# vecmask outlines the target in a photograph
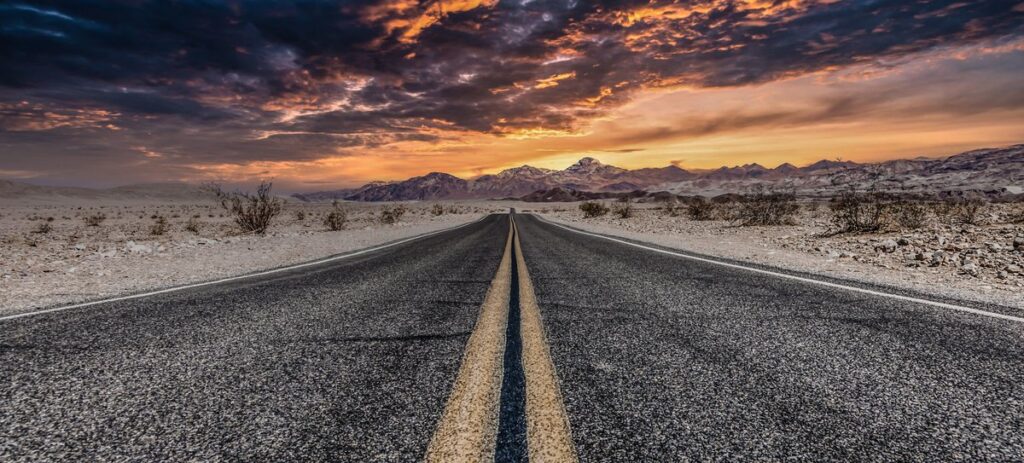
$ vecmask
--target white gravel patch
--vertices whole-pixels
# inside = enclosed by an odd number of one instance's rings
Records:
[[[349,222],[344,230],[328,231],[322,218],[331,205],[288,204],[265,236],[242,235],[216,204],[196,204],[139,204],[84,207],[70,206],[0,206],[0,314],[7,314],[212,280],[295,264],[378,245],[475,221],[493,210],[484,207],[446,203],[446,212],[439,216],[430,212],[431,203],[407,204],[408,211],[396,225],[379,223],[381,205],[347,204]],[[153,216],[165,216],[170,229],[162,236],[152,236]],[[98,226],[87,226],[84,218],[99,214],[108,217]],[[185,230],[190,219],[199,224],[198,233]],[[43,222],[52,227],[48,233],[37,233]],[[299,210],[306,216],[298,220]]]
[[[970,228],[933,226],[916,232],[829,236],[825,212],[803,212],[798,222],[804,225],[771,227],[737,227],[726,221],[693,221],[683,216],[671,217],[659,210],[640,208],[635,217],[623,219],[612,216],[584,219],[576,204],[537,205],[523,209],[535,213],[551,221],[589,231],[706,255],[772,266],[783,269],[904,289],[935,296],[1024,308],[1024,248],[1014,249],[1014,241],[1024,234],[1021,225],[993,225]],[[933,263],[930,256],[939,252],[943,260]]]

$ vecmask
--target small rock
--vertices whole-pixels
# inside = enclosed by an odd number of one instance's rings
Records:
[[[910,244],[910,240],[905,237],[901,237],[897,240],[897,244],[900,246],[906,246]]]
[[[960,270],[964,273],[973,276],[978,276],[979,272],[978,266],[972,262],[968,261],[964,261],[966,262],[960,266]]]
[[[1013,244],[1013,248],[1016,250],[1024,250],[1024,235],[1020,236],[1018,236],[1014,238]]]
[[[999,271],[997,274],[997,278],[1002,279],[1006,279],[1010,276],[1009,275],[1006,271]]]
[[[881,242],[875,246],[875,251],[881,251],[887,253],[894,253],[898,245],[896,241],[890,239]]]

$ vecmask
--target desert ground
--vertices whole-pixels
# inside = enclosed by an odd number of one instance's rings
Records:
[[[929,295],[1024,308],[1024,228],[1019,219],[1024,208],[1020,203],[985,204],[979,212],[975,224],[966,224],[935,209],[928,210],[920,227],[912,230],[893,228],[875,232],[837,233],[828,202],[803,203],[790,225],[766,226],[740,226],[734,221],[716,217],[711,220],[692,220],[683,208],[672,215],[660,204],[633,204],[631,217],[623,218],[614,213],[615,203],[609,202],[610,213],[586,219],[576,204],[533,204],[522,207],[523,212],[534,212],[551,221],[593,232],[617,236],[706,255],[760,264],[795,271],[909,290]],[[728,206],[722,206],[718,215],[728,215]]]
[[[517,201],[431,201],[396,203],[307,203],[289,200],[263,236],[242,232],[218,202],[212,200],[96,199],[35,201],[23,198],[0,203],[0,276],[4,289],[0,296],[0,312],[11,313],[227,277],[309,261],[463,224],[512,208],[573,227],[707,255],[826,276],[893,287],[936,296],[1024,308],[1024,228],[1016,220],[1023,206],[1017,203],[986,205],[975,224],[964,224],[932,211],[915,230],[888,230],[870,233],[836,233],[828,203],[803,203],[790,226],[740,226],[733,220],[723,219],[729,206],[721,206],[712,220],[694,220],[683,205],[671,212],[661,203],[630,204],[630,217],[620,217],[614,201],[603,202],[612,211],[602,216],[585,218],[577,203],[529,203]],[[340,229],[333,232],[324,220],[338,208],[346,214]],[[391,223],[383,218],[383,212],[400,208],[406,212]]]
[[[166,202],[93,200],[70,205],[56,203],[25,201],[0,205],[0,280],[4,289],[0,294],[0,312],[10,313],[216,279],[280,267],[365,248],[474,221],[497,209],[483,205],[446,204],[441,212],[433,209],[433,203],[388,205],[348,203],[341,207],[347,216],[340,230],[332,231],[324,220],[335,209],[333,205],[287,202],[264,236],[243,233],[221,206],[213,201]],[[406,211],[392,223],[382,221],[381,212],[402,207]]]

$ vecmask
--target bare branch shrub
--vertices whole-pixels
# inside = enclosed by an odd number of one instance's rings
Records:
[[[957,199],[947,201],[948,213],[955,223],[965,225],[981,225],[984,221],[984,216],[988,209],[988,205],[986,201],[980,198],[969,198],[967,199]]]
[[[744,196],[740,202],[734,220],[742,226],[764,226],[791,225],[796,223],[795,218],[799,209],[795,194],[788,192],[782,192],[766,190],[762,188],[756,188],[752,193]]]
[[[150,234],[156,236],[160,236],[165,234],[168,229],[168,224],[166,218],[162,216],[158,215],[155,219],[154,223],[150,229]]]
[[[106,220],[107,217],[104,214],[100,213],[99,214],[95,214],[87,216],[84,219],[86,226],[93,227],[98,227],[102,222]]]
[[[675,195],[671,195],[666,202],[664,210],[667,215],[671,217],[678,217],[680,208],[678,199]]]
[[[338,202],[334,201],[332,205],[333,210],[325,216],[324,223],[330,231],[338,231],[344,229],[347,223],[347,210],[341,208]]]
[[[265,233],[274,217],[281,213],[283,204],[281,200],[271,195],[272,183],[268,182],[261,182],[255,194],[241,192],[227,193],[217,184],[207,184],[207,189],[216,195],[224,209],[234,216],[235,223],[244,231],[261,235]]]
[[[402,205],[398,205],[394,207],[385,206],[381,212],[380,221],[385,224],[393,224],[399,222],[401,218],[408,210]]]
[[[431,210],[432,215],[437,216],[444,215],[445,211],[444,207],[440,204],[436,203],[432,205]]]
[[[698,196],[691,201],[687,206],[687,214],[690,219],[696,221],[707,221],[716,219],[717,205],[706,199]]]
[[[893,203],[893,214],[895,218],[895,222],[903,229],[910,230],[916,230],[922,228],[927,223],[928,211],[925,205],[920,202],[904,200],[900,200]]]
[[[52,226],[47,222],[41,222],[31,233],[40,234],[49,234],[52,230]]]
[[[299,221],[304,221],[306,217],[306,213],[304,211],[300,210],[296,210],[294,214],[296,220]]]
[[[630,218],[634,216],[634,209],[631,203],[628,199],[624,202],[621,202],[613,207],[613,212],[620,218],[625,219]]]
[[[860,193],[854,190],[850,190],[842,193],[839,197],[833,198],[830,208],[832,213],[832,222],[837,228],[839,233],[867,233],[880,231],[886,227],[889,212],[892,206],[891,201],[884,195],[876,193]]]
[[[609,212],[609,208],[600,202],[592,201],[587,201],[579,205],[579,209],[584,213],[584,218],[591,218],[605,215]]]
[[[196,217],[192,217],[187,221],[185,226],[185,230],[194,234],[198,234],[200,229],[200,224]]]

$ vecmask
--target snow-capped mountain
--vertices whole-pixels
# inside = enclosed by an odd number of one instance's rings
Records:
[[[587,156],[564,170],[543,169],[526,165],[467,180],[443,173],[433,173],[399,182],[375,182],[353,189],[294,195],[299,199],[310,201],[341,199],[360,201],[380,201],[522,197],[539,191],[556,189],[594,192],[667,191],[679,194],[713,196],[726,193],[742,193],[756,186],[784,188],[801,194],[826,196],[850,188],[905,192],[926,192],[975,190],[1019,194],[1024,190],[1024,144],[1010,147],[972,151],[941,159],[922,158],[867,164],[844,161],[822,160],[801,168],[787,163],[774,168],[751,164],[701,171],[690,171],[674,166],[629,170],[605,164]]]

